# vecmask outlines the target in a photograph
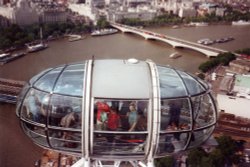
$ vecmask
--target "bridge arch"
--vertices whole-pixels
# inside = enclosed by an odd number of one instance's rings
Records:
[[[173,47],[174,47],[172,43],[167,40],[161,39],[151,36],[152,37],[148,37],[147,40],[157,40],[168,44]]]
[[[135,34],[142,37],[146,39],[145,34],[144,36],[141,32],[137,32],[132,30],[123,30],[125,31],[120,30],[124,33],[128,33]]]

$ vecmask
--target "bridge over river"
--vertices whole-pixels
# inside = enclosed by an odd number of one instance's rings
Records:
[[[163,34],[161,34],[143,29],[138,28],[125,25],[111,22],[110,25],[115,28],[123,32],[127,32],[139,35],[143,37],[148,40],[150,39],[153,40],[158,40],[166,43],[174,47],[175,48],[186,48],[194,50],[199,52],[205,55],[210,58],[210,57],[214,57],[218,56],[219,53],[223,53],[228,52],[228,51],[200,44],[173,37]]]
[[[17,96],[18,96],[22,89],[25,84],[26,83],[22,81],[18,81],[9,79],[0,78],[0,102],[11,103],[15,104],[17,100]]]

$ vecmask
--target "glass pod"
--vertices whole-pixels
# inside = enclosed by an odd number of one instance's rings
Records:
[[[157,65],[151,61],[141,61],[134,59],[127,60],[90,60],[80,63],[68,64],[46,70],[33,77],[23,89],[19,97],[17,108],[17,114],[21,120],[21,124],[25,133],[37,144],[42,147],[65,153],[88,157],[113,159],[124,157],[128,159],[142,159],[150,156],[154,158],[169,155],[180,151],[199,146],[210,137],[215,127],[217,115],[215,103],[210,92],[210,87],[200,79],[187,73],[168,66]]]

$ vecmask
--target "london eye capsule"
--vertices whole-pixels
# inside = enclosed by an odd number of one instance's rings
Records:
[[[153,166],[153,159],[173,154],[185,150],[199,146],[210,137],[215,127],[217,117],[216,106],[210,91],[210,87],[200,79],[183,71],[167,66],[156,65],[155,63],[149,60],[145,61],[141,61],[134,59],[122,60],[110,59],[108,60],[90,60],[80,63],[68,64],[45,70],[32,78],[23,89],[19,97],[17,108],[17,114],[21,121],[21,125],[25,133],[38,145],[44,148],[50,149],[64,153],[71,154],[83,157],[83,163],[86,167],[91,164],[92,160],[134,161],[138,161],[146,166]]]

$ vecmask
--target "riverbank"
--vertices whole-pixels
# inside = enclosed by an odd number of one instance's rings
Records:
[[[175,28],[174,26],[180,26],[177,28],[186,27],[194,27],[196,26],[189,23],[181,23],[171,24],[173,23],[164,25],[159,26],[161,25],[156,25],[144,26],[144,28],[160,28],[162,27]],[[209,24],[207,26],[222,25],[231,25],[231,22],[227,22],[221,21],[223,22],[202,22],[205,23]],[[197,23],[203,23],[201,22],[194,22]]]

